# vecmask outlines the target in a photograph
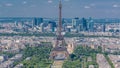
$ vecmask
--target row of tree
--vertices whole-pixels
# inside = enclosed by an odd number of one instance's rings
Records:
[[[96,55],[97,53],[101,53],[102,52],[102,48],[100,47],[97,48],[99,49],[93,49],[87,46],[77,46],[79,47],[75,48],[74,52],[70,55],[69,59],[66,61],[65,62],[63,65],[63,68],[74,68],[72,67],[77,68],[82,68],[84,66],[88,67],[90,63],[91,64],[92,64],[96,66],[97,67],[96,59]],[[85,60],[89,57],[92,57],[92,62],[87,62],[87,60]]]
[[[23,60],[22,62],[24,66],[23,68],[47,68],[48,67],[49,68],[52,63],[52,60],[49,60],[49,55],[51,51],[52,47],[52,45],[47,46],[49,45],[46,46],[44,45],[45,46],[42,45],[41,46],[33,47],[26,47],[26,49],[24,49],[22,53],[23,53],[23,58],[26,59],[27,57],[31,57],[31,59],[29,60]]]

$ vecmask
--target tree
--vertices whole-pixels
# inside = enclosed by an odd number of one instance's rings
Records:
[[[23,61],[24,67],[25,68],[35,68],[36,67],[41,68],[45,68],[49,66],[51,66],[49,65],[53,63],[51,62],[53,61],[49,60],[49,55],[51,51],[52,47],[51,43],[49,46],[47,43],[47,47],[45,44],[40,46],[34,47],[27,47],[23,52],[23,54],[24,58],[31,57],[31,60],[25,60]]]
[[[70,54],[70,59],[73,61],[75,59],[76,55],[74,54]]]

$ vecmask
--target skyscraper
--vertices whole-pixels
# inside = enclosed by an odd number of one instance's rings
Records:
[[[88,29],[87,24],[87,20],[84,18],[82,18],[82,23],[83,31],[87,31]]]
[[[34,26],[38,26],[39,25],[43,22],[43,18],[34,18]]]
[[[75,28],[76,28],[77,25],[78,27],[79,22],[79,18],[75,18],[73,19],[72,20],[72,27]]]
[[[90,17],[88,21],[88,31],[93,32],[94,30],[93,26],[94,28],[94,22],[92,18]]]

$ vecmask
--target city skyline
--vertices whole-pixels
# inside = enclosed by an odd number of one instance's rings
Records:
[[[98,1],[94,0],[62,0],[63,6],[63,17],[73,18],[74,17],[87,17],[104,18],[119,18],[120,16],[119,17],[120,11],[120,5],[119,0],[102,0]],[[59,0],[33,0],[35,1],[31,0],[11,0],[13,1],[5,0],[1,0],[0,3],[0,17],[48,17],[53,18],[58,17],[58,6]]]

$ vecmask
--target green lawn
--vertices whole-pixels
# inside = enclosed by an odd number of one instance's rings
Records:
[[[91,65],[94,65],[95,68],[98,68],[98,65],[96,61],[96,54],[99,52],[101,52],[101,49],[97,49],[95,50],[96,49],[92,49],[89,47],[79,46],[74,50],[73,54],[71,54],[69,58],[64,62],[63,67],[64,68],[88,68],[90,64]],[[92,61],[87,61],[88,56],[89,57],[91,57]]]
[[[28,47],[28,46],[21,52],[23,55],[22,61],[14,63],[16,65],[20,63],[22,63],[24,65],[23,68],[50,68],[50,65],[54,62],[51,60],[49,60],[49,56],[52,48],[52,45],[49,43],[43,43],[45,44],[40,46],[34,47]],[[31,58],[30,60],[24,60],[28,57],[32,57]]]

